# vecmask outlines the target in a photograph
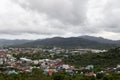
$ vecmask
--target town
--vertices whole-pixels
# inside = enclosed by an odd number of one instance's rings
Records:
[[[66,73],[73,74],[78,74],[88,76],[92,76],[96,77],[97,74],[100,73],[108,75],[112,72],[114,72],[118,74],[120,74],[120,65],[118,64],[114,67],[106,67],[106,68],[102,70],[94,71],[95,67],[93,64],[89,64],[85,66],[78,65],[80,66],[78,67],[77,67],[74,65],[68,64],[63,61],[62,58],[52,58],[56,55],[58,55],[62,54],[66,57],[68,57],[70,55],[74,55],[78,54],[80,55],[89,53],[94,54],[100,54],[106,52],[107,52],[107,50],[103,50],[89,49],[63,49],[58,47],[54,47],[51,49],[34,48],[3,48],[0,49],[0,73],[9,74],[16,74],[28,72],[29,74],[34,69],[42,70],[43,72],[43,74],[50,75],[54,74],[53,73],[65,71]],[[35,60],[33,55],[32,58],[34,59],[29,59],[31,58],[23,55],[30,54],[32,55],[35,54],[38,53],[42,53],[40,54],[45,57],[40,58],[36,58]],[[20,55],[22,56],[17,57],[15,56]],[[49,57],[46,56],[50,55],[49,56]]]

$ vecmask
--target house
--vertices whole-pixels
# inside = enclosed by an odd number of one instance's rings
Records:
[[[96,78],[96,74],[92,71],[87,71],[85,74],[85,76],[95,76]]]
[[[85,69],[88,69],[89,70],[94,68],[94,66],[92,65],[88,65],[88,67],[87,65]]]
[[[7,55],[9,53],[2,51],[0,51],[0,56],[3,55]]]
[[[71,74],[75,72],[71,69],[67,69],[66,72]]]
[[[11,71],[8,71],[8,74],[17,74],[19,73],[14,70]]]
[[[120,65],[117,65],[117,68],[120,68]]]

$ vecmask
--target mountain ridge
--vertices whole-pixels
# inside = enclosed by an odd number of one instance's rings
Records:
[[[112,40],[101,37],[97,37],[85,35],[84,36],[80,36],[78,37],[82,38],[90,40],[95,41],[102,43],[113,44],[120,44],[120,40]]]
[[[23,44],[29,42],[34,40],[32,40],[20,39],[11,40],[9,39],[0,39],[0,46],[4,46],[15,45]]]
[[[43,39],[31,40],[11,40],[9,41],[8,39],[8,43],[5,44],[8,45],[12,45],[16,47],[34,47],[41,46],[39,47],[47,46],[51,46],[66,47],[73,47],[77,48],[75,47],[84,48],[109,48],[113,47],[118,46],[120,45],[120,41],[118,40],[114,40],[106,39],[101,37],[97,37],[85,35],[86,36],[72,37],[67,37],[69,38],[61,37],[56,37]],[[0,43],[1,45],[1,41],[0,39]],[[5,42],[4,40],[3,44]]]
[[[28,47],[33,46],[34,47],[41,46],[39,47],[44,46],[50,46],[65,47],[72,47],[87,48],[109,48],[110,46],[110,48],[116,45],[112,44],[113,43],[103,43],[96,40],[97,41],[90,39],[92,40],[81,37],[71,37],[67,38],[61,37],[54,37],[52,38],[40,39],[30,42],[23,44]],[[21,45],[20,45],[18,46],[23,46]]]

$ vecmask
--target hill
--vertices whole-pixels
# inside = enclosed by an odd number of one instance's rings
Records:
[[[23,40],[25,39],[18,40],[20,39],[12,40],[4,39],[0,39],[0,46],[5,46],[14,45],[18,45],[26,43],[31,41],[33,40]]]
[[[80,38],[86,39],[94,41],[101,43],[112,44],[120,44],[120,40],[114,40],[106,39],[102,37],[97,37],[85,35],[86,36],[80,36]]]
[[[20,45],[18,45],[16,46],[23,47],[24,44],[24,47],[36,47],[38,46],[43,47],[47,47],[45,46],[49,47],[48,46],[50,47],[55,46],[60,47],[75,48],[73,47],[78,48],[76,47],[81,48],[110,48],[114,46],[115,46],[115,45],[107,43],[102,43],[95,41],[86,39],[79,37],[72,37],[68,38],[58,37],[53,37],[55,38],[50,38],[39,40],[37,40],[30,42]]]

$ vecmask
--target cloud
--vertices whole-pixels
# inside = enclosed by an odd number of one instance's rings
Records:
[[[37,35],[38,38],[38,35],[42,37],[44,36],[48,37],[49,36],[66,36],[64,37],[71,36],[76,36],[89,34],[87,35],[93,35],[98,36],[98,35],[109,38],[113,38],[111,35],[110,37],[111,33],[115,35],[116,35],[120,34],[120,15],[119,17],[120,11],[120,4],[119,6],[120,1],[118,0],[99,0],[101,1],[95,0],[2,0],[0,4],[0,35],[13,35],[11,36],[23,35],[27,34],[32,35],[31,38],[36,35]]]
[[[108,27],[106,30],[107,32],[107,30],[110,31],[120,33],[120,21],[119,23],[120,19],[120,15],[119,17],[120,11],[120,4],[119,6],[120,1],[118,0],[112,0],[108,1],[108,2],[104,9],[104,24],[102,24]]]
[[[55,34],[62,34],[62,31],[64,34],[64,30],[61,29],[59,33],[59,30],[58,32],[59,28],[54,28],[54,24],[56,26],[62,26],[61,23],[56,20],[54,21],[48,19],[45,14],[39,13],[34,11],[34,12],[30,10],[27,10],[23,8],[18,4],[16,4],[8,0],[3,1],[1,4],[4,4],[1,6],[0,13],[1,11],[0,16],[0,34],[9,34],[16,35],[24,33],[37,34],[42,34],[46,35]],[[1,8],[5,7],[4,8],[4,9]]]
[[[85,19],[86,17],[86,13],[85,15],[86,11],[86,5],[88,1],[89,0],[48,0],[50,1],[46,0],[33,0],[35,1],[31,0],[24,0],[24,2],[19,2],[22,0],[17,1],[20,3],[22,7],[29,9],[35,10],[39,12],[39,13],[43,13],[48,15],[47,16],[53,19],[56,19],[61,21],[62,23],[67,24],[72,24],[70,23],[74,24],[78,24],[82,23]]]
[[[90,6],[88,10],[88,24],[86,24],[90,26],[87,26],[93,29],[96,29],[98,32],[98,30],[102,32],[103,31],[109,32],[120,33],[120,25],[119,20],[120,22],[120,15],[119,17],[120,11],[120,4],[119,6],[120,1],[118,0],[102,0],[98,2],[97,0],[92,0],[90,4],[97,3],[95,4]]]

